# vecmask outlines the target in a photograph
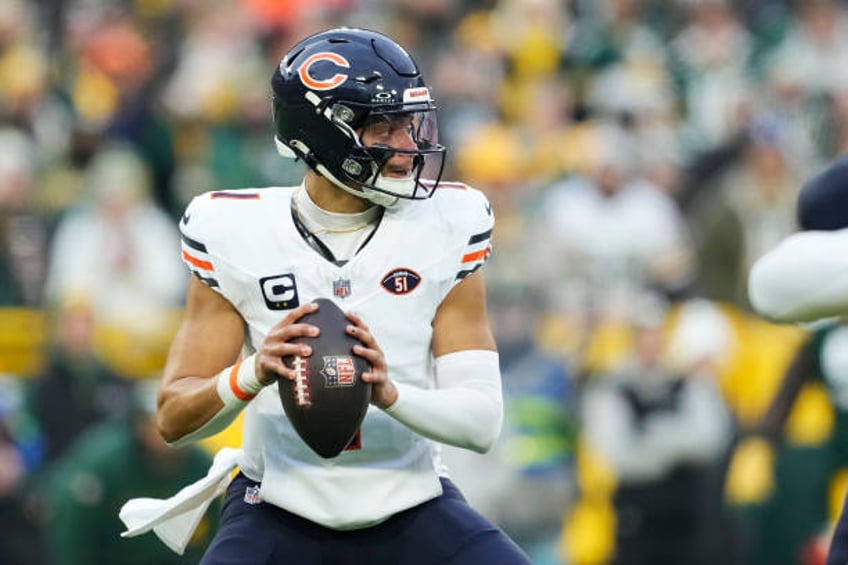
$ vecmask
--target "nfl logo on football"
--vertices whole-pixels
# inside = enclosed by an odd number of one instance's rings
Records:
[[[347,356],[327,356],[323,357],[324,365],[320,373],[325,377],[325,383],[326,387],[331,388],[351,386],[355,384],[355,368],[353,359]]]
[[[333,282],[333,292],[334,296],[341,298],[345,298],[351,294],[350,279],[345,279],[339,278]]]

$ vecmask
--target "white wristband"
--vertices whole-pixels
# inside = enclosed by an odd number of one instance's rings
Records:
[[[238,404],[245,404],[254,398],[264,386],[257,378],[255,372],[255,355],[251,355],[231,367],[225,369],[218,374],[217,391],[225,405]]]

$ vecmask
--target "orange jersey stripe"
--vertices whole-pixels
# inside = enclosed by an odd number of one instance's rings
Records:
[[[184,250],[183,249],[182,254],[184,259],[193,265],[199,268],[210,271],[214,271],[214,267],[211,262],[199,259],[191,255]]]
[[[239,400],[246,401],[253,399],[256,395],[252,394],[246,393],[239,388],[237,380],[238,374],[241,364],[241,362],[237,362],[230,371],[229,380],[230,388],[234,394]]]
[[[487,248],[482,250],[464,255],[462,259],[462,263],[466,263],[475,261],[480,260],[486,258],[489,254],[490,250],[491,249]]]

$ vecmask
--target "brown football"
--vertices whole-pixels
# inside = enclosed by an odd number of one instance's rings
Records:
[[[332,301],[322,298],[314,301],[320,306],[316,311],[301,318],[300,322],[315,325],[320,329],[320,335],[314,338],[300,338],[295,341],[310,344],[313,353],[308,357],[288,356],[283,359],[286,365],[297,370],[297,378],[293,380],[282,378],[278,381],[279,395],[286,415],[301,438],[311,449],[324,458],[336,457],[352,442],[366,413],[371,397],[371,384],[361,381],[361,375],[370,369],[369,363],[364,359],[353,354],[352,348],[359,341],[346,333],[345,328],[350,323],[341,309]]]

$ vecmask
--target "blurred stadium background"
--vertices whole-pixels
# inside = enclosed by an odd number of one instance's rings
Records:
[[[436,93],[441,139],[450,149],[445,177],[485,190],[498,217],[488,275],[492,318],[501,350],[508,413],[503,438],[495,450],[482,458],[448,450],[446,457],[470,500],[507,530],[542,565],[723,563],[785,565],[821,563],[830,525],[840,507],[847,477],[848,351],[840,322],[805,328],[773,325],[752,315],[744,292],[752,260],[796,228],[794,206],[801,183],[848,148],[848,3],[825,0],[0,0],[0,563],[156,563],[192,563],[131,541],[119,541],[116,505],[129,496],[171,493],[154,472],[133,483],[127,469],[113,469],[122,442],[103,433],[104,426],[149,414],[150,384],[158,377],[179,319],[187,273],[180,263],[177,222],[188,200],[206,190],[299,183],[302,164],[277,157],[272,140],[268,79],[286,48],[309,33],[331,26],[362,26],[386,32],[408,48]],[[177,464],[136,428],[124,439],[150,448],[159,469]],[[239,441],[239,423],[204,445],[205,454]]]

